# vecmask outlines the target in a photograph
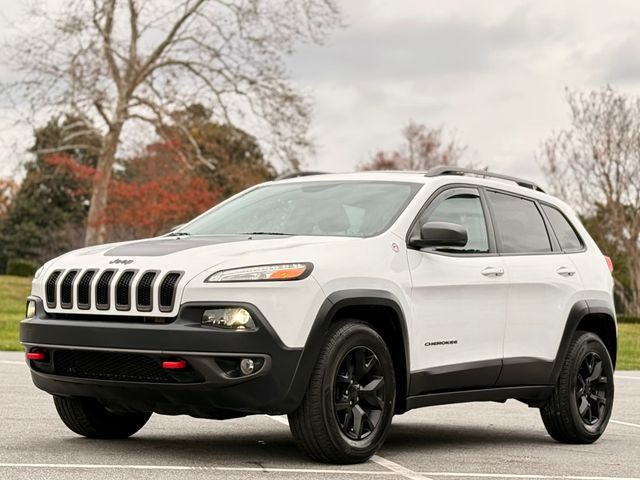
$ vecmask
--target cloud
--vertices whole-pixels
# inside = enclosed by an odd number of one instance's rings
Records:
[[[337,33],[322,47],[308,46],[297,52],[290,64],[298,81],[315,83],[324,81],[361,82],[379,84],[404,78],[418,79],[444,75],[452,77],[486,72],[525,49],[535,46],[550,36],[550,25],[536,22],[528,14],[526,8],[519,8],[506,18],[490,22],[480,22],[454,15],[450,17],[438,19],[422,18],[406,18],[370,25],[361,21]]]

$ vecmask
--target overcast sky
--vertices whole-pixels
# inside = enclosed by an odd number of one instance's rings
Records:
[[[301,47],[291,59],[290,66],[295,83],[314,99],[315,109],[312,133],[317,146],[317,157],[309,161],[307,168],[331,171],[348,171],[380,149],[392,148],[400,143],[400,131],[409,119],[432,126],[445,125],[468,148],[465,154],[469,159],[498,171],[543,180],[533,156],[543,138],[568,124],[568,111],[564,98],[564,88],[589,89],[609,84],[631,94],[640,94],[640,2],[634,0],[605,2],[580,0],[542,1],[342,0],[346,28],[333,33],[325,45]],[[6,146],[25,136],[22,131],[0,129],[0,176],[13,172],[17,161]],[[13,15],[12,1],[0,0],[1,13],[7,18]]]

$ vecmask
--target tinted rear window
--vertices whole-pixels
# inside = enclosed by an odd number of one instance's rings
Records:
[[[540,253],[552,251],[551,245],[544,221],[538,209],[533,201],[505,194],[494,192],[487,192],[494,212],[497,232],[502,244],[502,253]]]
[[[575,251],[583,249],[584,245],[580,238],[573,227],[564,215],[558,209],[544,204],[542,207],[550,222],[562,249],[565,251]]]

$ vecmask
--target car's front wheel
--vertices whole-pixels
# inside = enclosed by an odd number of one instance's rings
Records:
[[[334,324],[327,335],[302,403],[296,411],[289,415],[289,424],[294,437],[301,449],[312,458],[319,461],[342,464],[363,462],[370,458],[383,443],[393,416],[395,404],[395,378],[393,362],[386,343],[376,331],[364,322],[352,320]]]
[[[587,332],[577,332],[570,347],[561,369],[557,384],[550,398],[540,409],[544,424],[551,437],[560,442],[578,444],[593,443],[604,433],[611,415],[614,395],[614,382],[612,362],[607,349],[600,338],[595,334]]]
[[[122,413],[114,413],[108,410],[95,399],[83,397],[61,397],[55,396],[54,401],[57,412],[64,423],[69,429],[78,434],[89,438],[106,439],[120,439],[129,437],[141,429],[149,420],[151,413],[138,412]]]

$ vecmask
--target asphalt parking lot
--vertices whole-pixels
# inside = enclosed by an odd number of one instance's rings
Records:
[[[616,379],[616,399],[612,422],[603,438],[594,445],[581,446],[557,444],[547,435],[536,410],[513,401],[503,404],[481,403],[436,407],[413,411],[395,418],[391,432],[384,447],[374,459],[362,465],[340,467],[311,462],[298,451],[289,433],[285,418],[260,416],[220,422],[180,417],[154,416],[143,430],[131,439],[120,441],[98,441],[81,438],[68,431],[58,418],[50,397],[33,386],[21,352],[0,352],[0,479],[183,479],[250,479],[275,478],[305,480],[320,479],[468,479],[472,478],[539,479],[569,478],[577,480],[640,479],[640,372],[620,372]]]

